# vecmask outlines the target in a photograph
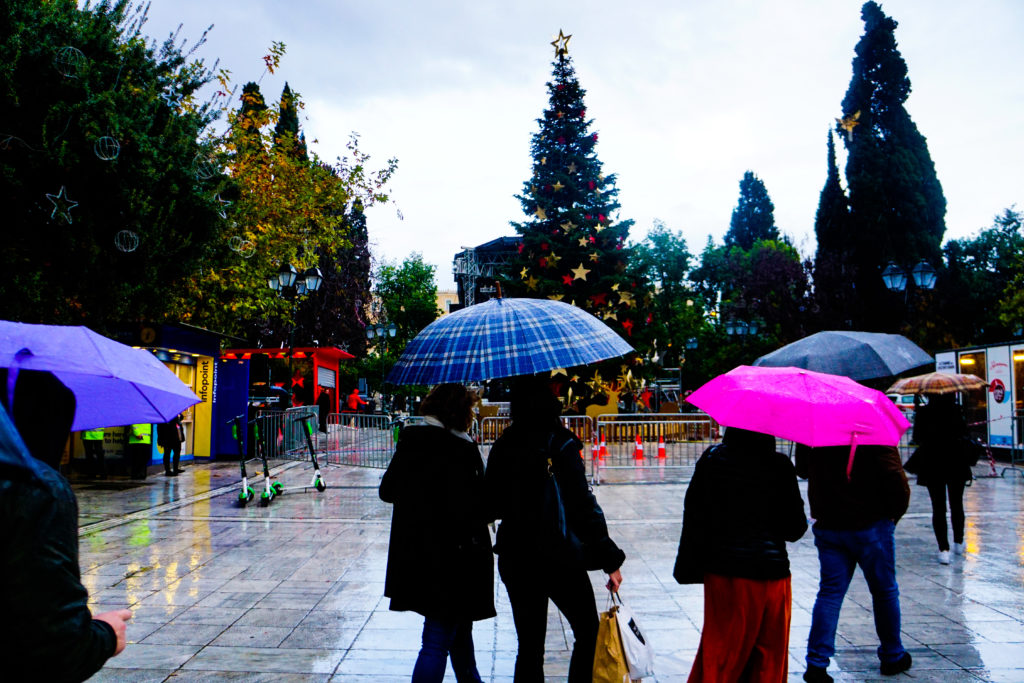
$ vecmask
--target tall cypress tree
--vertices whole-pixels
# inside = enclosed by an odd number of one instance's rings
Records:
[[[946,203],[926,142],[904,107],[911,90],[907,67],[897,47],[895,37],[896,21],[884,14],[877,2],[869,1],[861,7],[865,31],[856,47],[852,80],[842,103],[843,119],[839,124],[848,153],[846,171],[851,217],[851,263],[858,270],[854,274],[859,310],[855,320],[861,327],[891,329],[900,315],[887,297],[879,273],[890,259],[907,268],[924,258],[937,268],[941,263],[940,245],[945,228],[944,219]]]
[[[848,264],[850,256],[850,225],[848,200],[841,184],[833,134],[830,129],[827,144],[828,164],[826,181],[820,195],[815,221],[815,232],[817,240],[817,249],[814,268],[815,298],[820,314],[819,319],[826,329],[845,328],[852,324],[850,307],[852,290],[851,270]]]
[[[757,240],[779,240],[779,232],[774,222],[774,206],[762,181],[752,171],[746,171],[740,183],[740,194],[738,203],[732,214],[730,225],[724,239],[726,247],[738,246],[745,250],[750,250]]]
[[[643,303],[650,302],[649,290],[643,277],[629,270],[630,249],[626,244],[632,220],[616,220],[619,206],[615,175],[605,175],[595,149],[599,134],[590,130],[593,121],[586,119],[585,90],[580,87],[567,48],[568,37],[561,36],[556,45],[552,80],[546,84],[550,102],[538,121],[539,129],[532,137],[533,172],[518,196],[528,220],[511,223],[523,238],[519,259],[510,270],[506,284],[513,295],[561,300],[586,309],[616,330],[635,347],[647,343],[650,318]]]
[[[279,116],[274,131],[274,143],[279,146],[284,145],[291,145],[296,157],[302,159],[308,159],[308,153],[304,136],[300,130],[298,115],[298,100],[286,81],[283,89],[279,104]]]

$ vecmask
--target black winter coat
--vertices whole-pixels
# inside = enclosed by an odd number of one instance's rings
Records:
[[[917,408],[912,440],[919,446],[913,456],[918,485],[927,486],[932,484],[963,483],[973,479],[973,473],[962,453],[963,441],[969,434],[965,419],[959,406],[938,399]]]
[[[604,514],[589,488],[580,452],[583,446],[573,433],[560,424],[548,430],[538,430],[513,423],[497,439],[489,454],[486,474],[487,498],[491,506],[491,519],[501,519],[495,550],[501,557],[516,560],[572,563],[598,566],[608,574],[617,570],[625,560],[625,555],[609,537]],[[549,537],[551,520],[543,518],[548,456],[552,459],[552,471],[558,483],[568,527],[583,546],[575,548],[563,546],[556,551],[565,554],[559,557],[539,557],[545,537]]]
[[[56,471],[28,454],[4,411],[0,409],[0,575],[0,604],[3,608],[4,634],[0,641],[0,679],[7,681],[84,681],[95,673],[115,652],[116,636],[111,625],[93,619],[87,604],[88,595],[79,574],[77,501],[67,481]]]
[[[728,430],[726,443],[706,449],[697,463],[685,496],[683,524],[673,577],[680,583],[702,583],[705,573],[762,580],[782,579],[791,575],[786,542],[795,542],[806,532],[807,522],[794,468],[789,458],[774,451],[774,441],[770,436],[765,449],[751,448],[729,443]]]
[[[381,499],[394,505],[384,595],[391,598],[390,609],[398,611],[408,610],[439,620],[480,620],[494,617],[493,557],[484,501],[484,466],[476,444],[459,437],[440,426],[408,426],[402,430],[392,461],[383,477],[379,490]]]

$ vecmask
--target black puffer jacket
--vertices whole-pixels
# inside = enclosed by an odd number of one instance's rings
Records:
[[[609,537],[604,514],[589,487],[580,453],[583,446],[572,432],[557,422],[545,430],[529,423],[511,424],[495,442],[488,457],[486,480],[492,519],[501,519],[495,550],[500,556],[518,559],[531,558],[539,562],[565,562],[599,568],[608,573],[618,570],[625,559],[625,554]],[[549,533],[550,519],[544,519],[547,457],[552,459],[551,470],[557,480],[569,529],[581,543],[582,547],[558,549],[566,553],[563,557],[537,557],[538,547]]]
[[[0,578],[0,603],[6,628],[0,642],[1,679],[12,681],[84,681],[94,674],[115,651],[116,637],[113,628],[105,622],[94,620],[87,605],[88,594],[80,579],[78,555],[77,501],[68,483],[59,473],[30,455],[8,419],[6,412],[0,407]]]
[[[384,594],[391,599],[390,609],[399,611],[410,610],[428,617],[443,620],[480,620],[494,617],[493,557],[484,501],[484,466],[476,444],[460,437],[439,426],[411,426],[402,430],[392,461],[382,480],[379,490],[381,499],[394,505]]]
[[[728,428],[722,444],[707,449],[699,459],[685,496],[683,526],[673,577],[680,583],[701,583],[705,573],[762,580],[781,579],[791,575],[786,542],[796,542],[808,528],[794,467],[788,458],[776,452],[772,436]]]

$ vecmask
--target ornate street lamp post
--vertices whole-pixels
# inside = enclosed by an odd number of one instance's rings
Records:
[[[289,337],[288,366],[289,382],[292,382],[292,358],[294,343],[295,314],[298,301],[308,295],[318,291],[323,281],[323,276],[319,268],[315,267],[308,268],[300,276],[298,269],[290,263],[285,263],[274,276],[268,277],[268,286],[276,293],[278,297],[291,303],[291,321],[289,325]],[[289,404],[292,396],[291,386],[288,386]]]

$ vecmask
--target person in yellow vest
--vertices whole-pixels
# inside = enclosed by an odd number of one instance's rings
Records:
[[[152,426],[147,423],[131,424],[128,431],[128,443],[126,452],[131,479],[141,480],[146,478],[147,470],[152,454]]]
[[[104,443],[104,428],[98,428],[82,432],[82,438],[86,462],[86,466],[87,474],[102,479],[106,478],[103,443]]]

